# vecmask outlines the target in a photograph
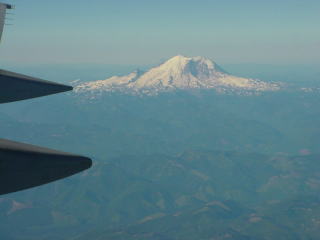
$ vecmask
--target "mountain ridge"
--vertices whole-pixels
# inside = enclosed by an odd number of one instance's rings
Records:
[[[82,83],[75,86],[75,92],[79,93],[112,92],[122,92],[130,94],[137,94],[156,95],[159,93],[179,90],[208,89],[213,89],[219,92],[235,92],[239,93],[271,91],[276,91],[280,89],[280,85],[276,83],[268,83],[259,80],[234,76],[223,70],[220,66],[210,59],[203,57],[187,57],[178,55],[171,58],[163,63],[145,72],[137,70],[127,75],[121,76],[114,76],[107,79]]]

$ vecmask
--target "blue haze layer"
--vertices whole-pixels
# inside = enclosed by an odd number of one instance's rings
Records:
[[[14,26],[7,26],[5,32],[0,49],[0,63],[20,64],[87,63],[112,64],[153,64],[177,54],[206,56],[220,63],[250,63],[299,64],[320,63],[320,33],[319,29],[320,15],[320,0],[285,0],[281,1],[271,0],[267,1],[257,0],[227,0],[223,1],[209,0],[160,1],[144,0],[129,1],[113,0],[95,0],[87,1],[81,0],[57,1],[30,0],[26,1],[18,0],[7,1],[17,6],[9,21]]]

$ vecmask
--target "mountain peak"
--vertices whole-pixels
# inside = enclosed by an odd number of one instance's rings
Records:
[[[227,73],[213,61],[207,58],[199,56],[195,57],[187,57],[180,54],[169,59],[158,66],[151,68],[148,72],[135,71],[125,76],[116,76],[103,80],[85,83],[80,85],[75,88],[76,92],[109,91],[119,91],[129,93],[139,93],[156,94],[160,92],[176,90],[199,89],[214,89],[220,92],[239,90],[254,91],[272,91],[280,88],[277,84],[268,83],[257,80],[238,77],[231,75]]]
[[[216,69],[214,68],[218,65],[216,63],[209,59],[204,57],[199,56],[195,57],[187,57],[182,55],[178,55],[171,58],[162,64],[165,68],[176,67],[174,68],[181,67],[190,67],[190,65],[201,65],[206,66],[207,69]]]

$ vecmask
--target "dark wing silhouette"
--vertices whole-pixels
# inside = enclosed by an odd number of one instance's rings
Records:
[[[39,97],[57,93],[68,91],[72,90],[72,87],[60,84],[39,79],[7,71],[0,69],[0,103],[4,103]]]
[[[89,158],[85,157],[61,152],[49,149],[26,144],[0,139],[0,195],[18,191],[34,187],[67,177],[87,169],[91,167],[92,162]]]

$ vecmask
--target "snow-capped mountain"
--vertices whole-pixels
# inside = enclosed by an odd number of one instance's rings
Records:
[[[168,60],[159,66],[152,68],[148,72],[136,71],[124,76],[114,76],[105,80],[101,80],[83,83],[76,86],[75,91],[79,93],[113,92],[117,91],[134,94],[155,94],[162,92],[177,90],[208,89],[214,89],[220,92],[226,92],[230,91],[234,92],[241,91],[252,92],[271,91],[275,91],[279,89],[279,85],[275,83],[267,83],[262,81],[234,76],[227,73],[223,70],[214,62],[209,59],[202,57],[187,57],[179,55]]]

